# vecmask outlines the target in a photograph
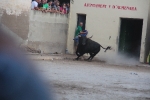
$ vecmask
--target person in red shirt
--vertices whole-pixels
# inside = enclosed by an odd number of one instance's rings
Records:
[[[60,9],[61,14],[67,14],[67,8],[65,2]]]

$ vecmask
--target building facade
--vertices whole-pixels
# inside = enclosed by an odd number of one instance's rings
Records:
[[[140,62],[145,62],[148,54],[150,50],[150,27],[149,29],[150,23],[150,0],[134,0],[130,1],[124,0],[96,0],[92,1],[88,0],[70,0],[70,13],[69,17],[64,15],[46,13],[42,13],[37,11],[31,11],[30,6],[31,8],[31,1],[18,0],[14,0],[10,2],[9,0],[0,0],[0,27],[2,27],[9,32],[6,32],[16,38],[19,42],[19,44],[25,44],[36,49],[40,49],[42,53],[52,53],[56,52],[61,53],[65,53],[66,48],[70,54],[74,54],[74,44],[73,37],[74,39],[75,30],[79,22],[83,22],[84,24],[83,29],[88,30],[88,36],[93,36],[92,40],[93,40],[99,43],[104,47],[111,46],[113,50],[110,50],[105,54],[102,49],[97,56],[102,57],[113,57],[113,55],[117,55],[121,53],[134,57],[138,58]],[[65,43],[67,39],[67,44]]]
[[[74,53],[74,44],[73,37],[74,39],[75,30],[79,22],[83,22],[84,24],[83,29],[84,29],[88,30],[89,34],[87,35],[89,36],[93,35],[92,41],[93,40],[99,43],[103,46],[105,47],[110,46],[112,47],[112,50],[111,50],[106,53],[104,53],[102,49],[97,56],[104,57],[102,56],[116,55],[120,53],[123,54],[129,55],[129,56],[138,58],[140,62],[144,62],[147,54],[149,50],[148,44],[149,45],[148,39],[149,35],[148,25],[149,21],[150,1],[148,0],[129,0],[131,1],[125,0],[93,0],[95,1],[87,0],[76,0],[75,2],[71,1],[71,4],[69,22],[68,35],[67,46],[68,52],[72,54]]]

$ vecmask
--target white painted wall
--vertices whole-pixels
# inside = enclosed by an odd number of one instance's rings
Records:
[[[20,41],[20,43],[25,42],[21,40],[26,40],[27,38],[27,37],[29,30],[29,14],[31,3],[31,1],[29,0],[0,0],[0,23],[2,28],[8,32],[6,33],[8,33],[12,36],[18,38],[17,42],[18,41]]]
[[[7,11],[5,12],[9,15],[17,15],[18,16],[22,13],[26,11],[27,13],[30,9],[31,5],[31,0],[0,0],[0,9],[3,9]]]
[[[69,23],[68,36],[67,48],[71,54],[74,53],[74,47],[73,49],[74,43],[73,39],[74,37],[75,30],[77,23],[77,14],[86,14],[86,28],[89,32],[89,36],[93,35],[94,36],[92,39],[98,42],[103,46],[105,47],[110,46],[114,49],[105,53],[103,51],[103,50],[97,55],[101,57],[111,55],[116,55],[118,51],[118,42],[120,27],[120,18],[135,18],[144,19],[143,26],[142,37],[140,62],[144,62],[145,46],[145,41],[147,26],[148,17],[149,5],[150,0],[92,0],[94,1],[88,0],[74,0],[74,2],[75,3],[71,4]],[[114,5],[127,6],[136,7],[137,10],[135,11],[127,10],[115,9],[109,8],[109,5]],[[84,5],[85,3],[100,4],[106,4],[107,6],[107,8],[86,7],[84,7]],[[109,37],[111,36],[111,38],[109,41]]]
[[[32,11],[34,10],[30,11],[29,29],[28,40],[28,45],[33,47],[34,48],[38,50],[38,49],[42,51],[42,53],[54,53],[56,52],[61,53],[65,53],[66,46],[67,40],[67,35],[68,23],[68,19],[67,15],[64,15],[52,13],[43,13],[40,11]]]
[[[145,54],[145,58],[146,56],[145,60],[146,60],[148,55],[150,52],[150,6],[149,9],[148,22],[147,32],[146,39],[145,38],[146,42],[145,47],[146,45]],[[149,3],[149,5],[150,5],[150,4]]]

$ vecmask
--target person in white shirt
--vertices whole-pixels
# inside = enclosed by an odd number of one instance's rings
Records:
[[[41,0],[34,0],[36,1],[32,1],[31,8],[33,10],[38,10],[38,2],[39,4]]]

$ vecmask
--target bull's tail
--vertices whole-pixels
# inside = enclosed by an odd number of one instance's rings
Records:
[[[109,45],[107,48],[104,48],[104,47],[100,45],[103,49],[105,49],[104,53],[105,52],[109,49],[110,51],[111,49],[111,47]]]

